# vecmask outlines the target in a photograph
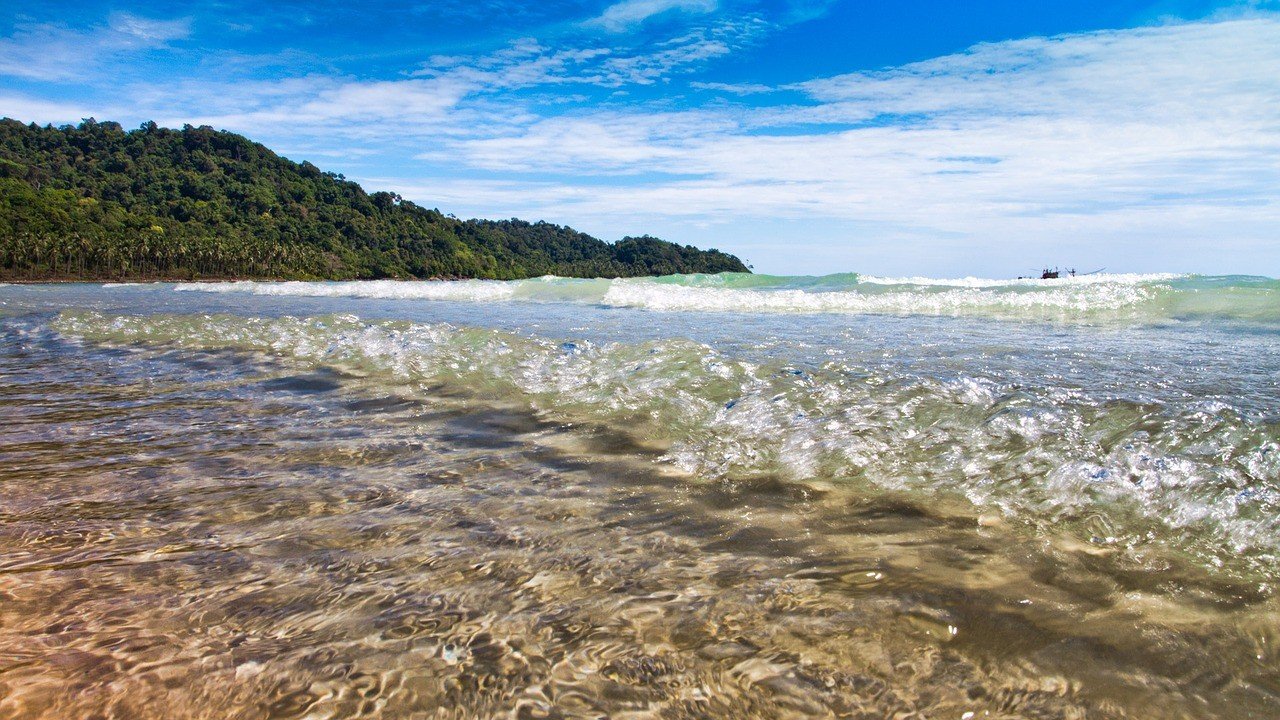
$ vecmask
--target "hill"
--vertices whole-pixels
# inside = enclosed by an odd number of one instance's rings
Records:
[[[127,133],[118,123],[87,120],[76,126],[40,126],[0,119],[0,279],[161,279],[216,278],[344,279],[456,277],[510,279],[547,275],[605,277],[748,271],[738,258],[718,251],[682,246],[645,236],[609,243],[566,227],[543,222],[464,220],[419,206],[391,192],[368,193],[357,184],[306,162],[295,163],[240,135],[206,127],[162,128],[151,122]]]

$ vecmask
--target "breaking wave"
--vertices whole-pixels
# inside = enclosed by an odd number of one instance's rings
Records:
[[[514,281],[402,281],[186,283],[175,286],[177,291],[268,295],[469,302],[563,302],[681,312],[811,313],[969,316],[1035,320],[1156,322],[1185,319],[1234,319],[1272,324],[1280,321],[1280,281],[1260,277],[1159,274],[1101,274],[1050,280],[949,279],[863,276],[851,273],[813,277],[794,277],[728,273],[717,275],[680,275],[655,278],[587,279],[548,277]]]

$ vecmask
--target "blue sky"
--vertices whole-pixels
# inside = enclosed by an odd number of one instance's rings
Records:
[[[247,134],[286,155],[464,217],[520,217],[569,224],[607,239],[642,233],[737,253],[762,272],[1008,276],[1048,263],[1124,271],[1236,272],[1280,276],[1280,3],[1177,0],[1099,2],[751,0],[552,0],[540,3],[470,0],[362,6],[347,2],[120,3],[35,1],[0,9],[0,115],[55,125],[91,116],[135,126],[151,118],[164,125],[207,124]]]

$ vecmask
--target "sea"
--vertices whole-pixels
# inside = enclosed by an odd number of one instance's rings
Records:
[[[737,274],[596,280],[13,284],[0,286],[0,718],[1178,718],[1278,718],[1280,706],[1280,280],[1248,276],[1103,274],[1048,280],[893,278],[848,273],[811,278]]]

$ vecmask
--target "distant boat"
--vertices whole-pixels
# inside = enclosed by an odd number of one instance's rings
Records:
[[[1052,269],[1046,267],[1042,271],[1038,279],[1042,280],[1055,279],[1060,279],[1065,272],[1070,277],[1076,276],[1076,271],[1074,268],[1063,271],[1056,267]],[[1033,276],[1019,276],[1019,279],[1037,279]]]
[[[1074,268],[1063,270],[1056,267],[1050,269],[1046,267],[1041,272],[1039,278],[1032,276],[1019,276],[1019,279],[1038,279],[1045,280],[1062,278],[1064,274],[1068,277],[1077,277],[1077,272]],[[1080,274],[1085,276],[1101,273],[1106,268],[1101,268],[1091,272]]]

